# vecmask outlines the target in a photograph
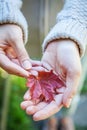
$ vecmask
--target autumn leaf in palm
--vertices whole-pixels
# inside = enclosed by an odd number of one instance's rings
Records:
[[[34,75],[30,75],[28,79],[27,80],[27,86],[30,88],[30,92],[32,100],[35,100],[39,99],[43,101],[43,100],[47,102],[49,102],[53,100],[54,100],[54,95],[57,94],[57,90],[56,92],[57,89],[65,86],[65,82],[62,80],[60,76],[53,73],[53,71],[48,72],[40,71],[42,72],[38,72],[38,76],[36,78]]]

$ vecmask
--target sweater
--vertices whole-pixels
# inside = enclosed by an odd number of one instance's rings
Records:
[[[15,24],[19,26],[19,28],[20,26],[22,30],[24,43],[26,43],[28,39],[28,27],[25,17],[24,18],[22,11],[21,13],[22,1],[20,0],[0,0],[0,25],[5,24]]]
[[[51,30],[48,34],[44,41],[42,47],[44,52],[48,44],[54,40],[59,39],[70,39],[76,42],[79,48],[80,52],[80,56],[82,56],[84,53],[86,48],[87,42],[87,0],[65,0],[65,3],[63,9],[59,12],[57,16],[57,20],[56,24]],[[21,0],[0,0],[0,24],[6,24],[8,23],[15,24],[21,27],[23,34],[23,38],[25,43],[26,43],[28,36],[28,28],[27,23],[20,9],[21,9],[22,4]]]
[[[80,52],[80,56],[83,56],[86,48],[87,42],[87,0],[65,0],[64,6],[62,10],[58,13],[57,17],[56,24],[50,31],[44,41],[42,47],[44,52],[48,44],[54,40],[59,39],[70,39],[76,42],[79,48]]]

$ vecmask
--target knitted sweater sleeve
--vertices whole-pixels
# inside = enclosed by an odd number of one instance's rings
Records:
[[[44,51],[46,47],[48,43],[49,43],[54,40],[59,39],[63,39],[68,38],[76,42],[78,46],[80,51],[80,53],[81,57],[84,53],[87,43],[87,0],[65,0],[65,3],[63,9],[58,13],[57,18],[57,22],[56,24],[49,33],[45,39],[42,46]]]
[[[0,0],[0,24],[10,24],[8,23],[13,24],[15,24],[21,27],[23,34],[23,39],[25,44],[27,41],[28,34],[28,30],[27,27],[28,29],[27,23],[23,15],[20,10],[22,6],[22,1],[20,0]]]

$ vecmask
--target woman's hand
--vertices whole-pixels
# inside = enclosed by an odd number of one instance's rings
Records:
[[[47,65],[50,65],[52,69],[62,77],[66,83],[66,88],[64,92],[63,99],[62,101],[64,106],[67,107],[69,107],[72,99],[74,96],[77,90],[78,84],[80,79],[81,71],[81,63],[79,53],[78,47],[77,47],[76,43],[70,40],[57,40],[49,44],[42,58],[42,61],[45,66],[45,62],[47,64],[46,66],[47,68]],[[49,66],[48,69],[50,69]]]
[[[31,67],[30,59],[26,50],[24,46],[23,39],[22,29],[19,26],[11,24],[3,24],[5,25],[0,25],[0,67],[2,68],[10,74],[12,74],[24,77],[28,77],[29,75],[28,71],[26,70],[29,70]]]
[[[33,119],[36,120],[36,121],[45,119],[51,116],[59,111],[63,106],[68,107],[70,106],[72,99],[74,96],[77,90],[78,84],[80,79],[81,71],[81,65],[79,53],[77,45],[73,41],[69,40],[58,40],[54,41],[47,46],[47,48],[44,53],[42,59],[42,64],[45,68],[49,70],[53,69],[56,73],[60,74],[63,79],[64,80],[66,84],[66,88],[63,87],[58,90],[58,94],[54,96],[55,98],[55,100],[54,100],[49,103],[47,103],[44,101],[41,102],[41,101],[36,104],[31,100],[31,97],[28,90],[25,95],[24,98],[25,101],[21,103],[22,110],[23,109],[25,109],[27,114],[29,115],[33,115]]]

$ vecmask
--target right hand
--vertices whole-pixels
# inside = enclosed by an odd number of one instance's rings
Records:
[[[30,94],[29,89],[26,93],[24,97],[24,101],[21,104],[21,108],[25,110],[28,115],[32,115],[34,120],[37,121],[45,119],[51,116],[59,111],[63,106],[65,107],[69,107],[73,98],[75,95],[77,91],[78,85],[80,79],[81,73],[81,63],[78,48],[76,44],[71,40],[67,39],[65,40],[57,40],[50,43],[47,47],[44,54],[43,53],[42,61],[42,65],[49,70],[53,69],[56,73],[60,75],[65,82],[66,83],[66,87],[63,87],[63,86],[59,89],[58,90],[58,94],[54,94],[54,99],[56,100],[53,100],[50,102],[49,103],[44,101],[38,101],[38,102],[36,105],[33,101]]]
[[[19,75],[17,76],[27,77],[29,76],[29,72],[27,70],[31,69],[31,66],[30,59],[26,50],[24,46],[23,39],[22,29],[19,26],[11,24],[3,24],[5,25],[0,25],[0,67],[2,68],[10,74]]]

